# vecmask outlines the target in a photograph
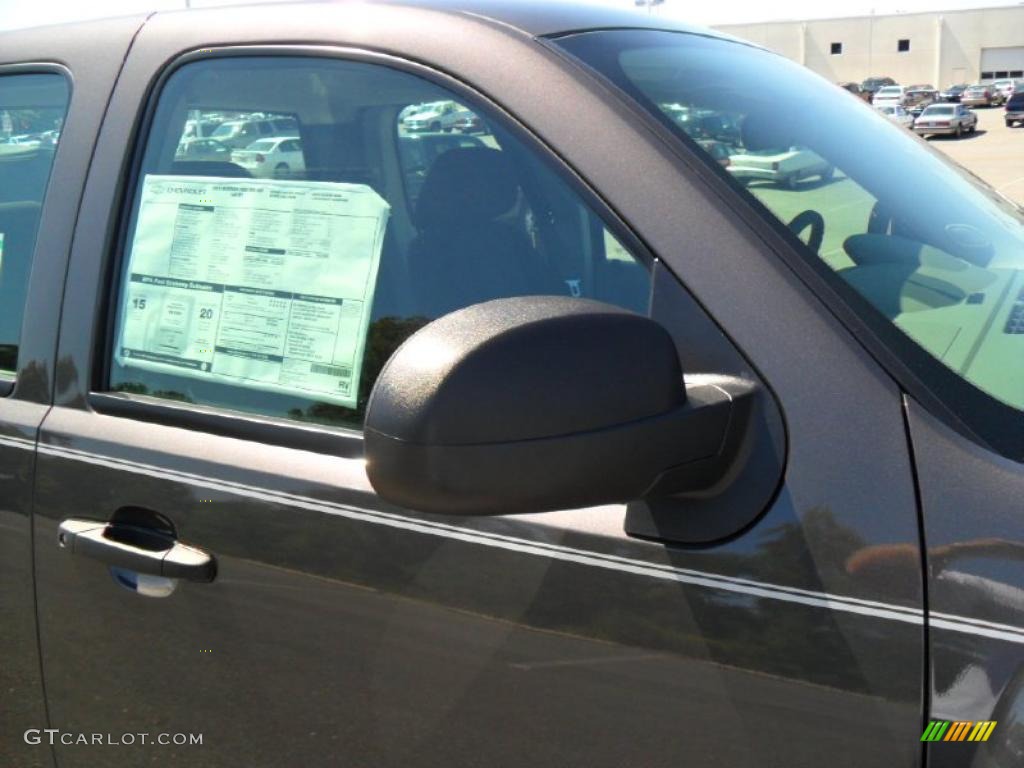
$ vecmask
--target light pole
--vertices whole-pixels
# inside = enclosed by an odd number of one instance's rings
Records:
[[[642,7],[646,6],[649,15],[651,15],[653,6],[662,5],[666,0],[634,0],[636,7]]]
[[[875,9],[872,8],[869,15],[868,38],[868,72],[866,76],[869,78],[874,76],[873,71],[873,65],[872,61],[873,55],[873,24]]]

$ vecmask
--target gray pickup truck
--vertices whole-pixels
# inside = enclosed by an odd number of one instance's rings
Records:
[[[569,3],[417,2],[279,4],[163,13],[0,34],[0,766],[79,768],[153,766],[431,766],[805,768],[1009,768],[1024,764],[1024,226],[1020,209],[840,89],[781,57],[725,35],[623,10]],[[184,154],[190,127],[241,121],[293,138],[303,158],[286,177],[250,173],[229,150],[263,154],[264,146]],[[474,135],[411,161],[402,115],[441,101],[475,114]],[[831,172],[787,186],[733,177],[730,156],[782,154],[797,146],[823,159]]]

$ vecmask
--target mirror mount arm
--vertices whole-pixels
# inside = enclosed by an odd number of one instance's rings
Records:
[[[720,412],[725,421],[720,431],[721,441],[714,452],[666,469],[654,481],[643,497],[647,499],[666,497],[702,497],[718,493],[730,479],[729,469],[734,466],[743,447],[743,434],[747,428],[759,394],[758,386],[749,380],[730,376],[708,375],[686,375],[685,379],[688,405],[695,405],[697,411]]]
[[[706,378],[708,383],[728,393],[730,410],[720,449],[714,455],[667,470],[657,479],[643,498],[628,505],[625,526],[626,534],[638,538],[683,545],[709,545],[729,538],[752,526],[771,505],[782,482],[786,453],[785,428],[778,410],[764,386],[739,377],[715,376]],[[697,389],[688,385],[688,393]]]

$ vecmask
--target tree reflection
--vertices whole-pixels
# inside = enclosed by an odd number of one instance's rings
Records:
[[[124,382],[118,384],[113,387],[114,391],[131,394],[146,395],[158,398],[188,403],[196,402],[186,394],[173,390],[155,389],[151,391],[147,385],[137,382]]]
[[[290,418],[314,423],[362,428],[366,408],[373,387],[382,369],[395,350],[410,336],[429,322],[429,318],[421,317],[396,318],[388,316],[379,319],[370,324],[365,350],[356,409],[324,402],[317,402],[305,408],[293,408],[287,413]]]

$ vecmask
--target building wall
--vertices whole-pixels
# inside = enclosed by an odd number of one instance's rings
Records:
[[[718,26],[720,30],[778,52],[835,82],[860,81],[870,76],[888,76],[903,84],[928,83],[941,88],[956,82],[979,82],[982,48],[1024,47],[1024,6],[974,10],[787,22]],[[899,39],[910,40],[910,51],[903,53],[897,51]],[[842,54],[831,55],[831,43],[842,43]]]

